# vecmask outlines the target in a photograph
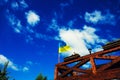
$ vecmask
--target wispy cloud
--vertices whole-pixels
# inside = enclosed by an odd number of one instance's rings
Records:
[[[29,68],[27,67],[23,67],[22,71],[24,72],[29,71]]]
[[[29,10],[31,11],[26,12],[26,18],[29,25],[34,26],[37,24],[38,24],[38,23],[40,20],[40,16],[35,13],[36,12]]]
[[[27,35],[26,38],[26,42],[29,43],[33,43],[33,37],[31,35]]]
[[[60,3],[60,6],[63,8],[69,6],[69,3]]]
[[[34,43],[34,39],[42,39],[46,40],[51,39],[53,38],[45,34],[43,34],[41,33],[36,31],[34,27],[30,27],[32,26],[35,26],[39,21],[39,19],[40,21],[39,16],[37,16],[34,12],[30,11],[25,15],[29,16],[27,17],[28,21],[29,22],[23,25],[21,20],[17,18],[14,14],[11,14],[9,10],[5,11],[7,12],[7,18],[11,26],[15,32],[21,34],[25,36],[25,39],[27,43]],[[53,25],[52,26],[56,25],[55,24],[55,23],[53,20]],[[54,29],[54,27],[52,27],[50,28]]]
[[[106,23],[107,24],[116,25],[116,20],[115,15],[111,14],[108,10],[104,16],[106,16],[104,18],[104,22],[102,22],[103,24]]]
[[[102,15],[100,11],[95,11],[91,13],[86,12],[85,14],[85,18],[86,22],[90,22],[94,24],[98,23],[99,21],[103,20],[104,17]]]
[[[74,21],[75,20],[70,20],[68,23],[68,25],[69,27],[73,27]]]
[[[28,11],[30,12],[26,13],[28,23],[27,23],[23,25],[21,20],[17,18],[18,17],[13,14],[9,12],[11,11],[7,10],[6,13],[7,11],[7,18],[11,26],[15,32],[20,34],[25,35],[25,39],[27,43],[34,43],[34,41],[32,40],[37,39],[42,39],[46,40],[51,39],[53,38],[45,34],[41,34],[40,32],[35,31],[35,28],[30,26],[35,26],[40,20],[39,16],[34,12],[32,11]],[[54,25],[54,20],[53,23]]]
[[[17,0],[19,1],[15,1],[11,2],[11,8],[14,10],[23,10],[27,8],[28,8],[28,4],[23,0]]]
[[[14,9],[18,9],[19,8],[19,4],[17,2],[13,2],[12,4],[11,2],[11,7]]]
[[[48,28],[47,30],[50,31],[58,31],[59,30],[59,26],[56,19],[53,18],[51,21],[51,23]]]
[[[107,41],[108,40],[102,39],[96,34],[95,35],[96,29],[95,28],[88,26],[85,25],[82,30],[74,29],[60,29],[59,35],[61,40],[62,40],[68,44],[74,49],[70,51],[72,52],[69,54],[68,55],[72,54],[74,52],[78,53],[82,56],[88,54],[89,54],[88,48],[93,48],[95,52],[96,47],[98,44],[99,43],[103,43]],[[94,44],[94,48],[92,47]],[[100,47],[99,51],[101,49]]]
[[[28,4],[24,1],[26,0],[21,0],[20,2],[20,6],[24,8],[27,8],[28,6]]]
[[[10,14],[8,15],[7,16],[9,22],[11,26],[12,24],[11,28],[12,27],[16,33],[21,33],[22,29],[21,21],[17,18],[15,18],[17,17],[11,14]],[[9,13],[9,12],[8,11],[8,13]]]
[[[91,13],[87,12],[85,14],[84,18],[86,22],[96,24],[108,24],[115,25],[116,24],[115,17],[114,15],[109,12],[108,12],[104,14],[103,15],[101,11],[99,11],[95,10],[95,11]]]
[[[6,57],[4,55],[0,54],[0,64],[3,65],[5,64],[5,62],[9,61],[8,67],[16,71],[18,71],[19,70],[15,64]]]
[[[45,34],[37,33],[36,31],[35,36],[35,38],[47,40],[52,39],[52,37]]]

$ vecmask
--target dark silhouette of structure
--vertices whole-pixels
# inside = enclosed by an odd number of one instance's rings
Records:
[[[64,62],[60,63],[57,64],[55,70],[55,79],[53,80],[111,80],[115,79],[116,80],[120,80],[120,56],[114,56],[108,53],[110,53],[115,52],[120,50],[120,40],[116,40],[118,41],[114,41],[107,44],[103,46],[103,50],[98,52],[92,53],[91,55],[91,50],[89,48],[90,54],[88,55],[86,55],[81,57],[77,55],[78,56],[73,55],[69,57],[65,58]],[[96,63],[96,60],[109,60],[109,61],[103,64],[100,64],[100,65]],[[81,67],[87,63],[88,61],[90,66],[91,64],[91,67],[86,69],[84,69]],[[71,64],[73,64],[73,66],[68,66]]]

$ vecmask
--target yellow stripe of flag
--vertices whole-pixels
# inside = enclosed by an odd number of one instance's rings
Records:
[[[58,52],[61,53],[66,52],[72,49],[71,48],[69,45],[64,45],[66,46],[60,47],[59,48]]]

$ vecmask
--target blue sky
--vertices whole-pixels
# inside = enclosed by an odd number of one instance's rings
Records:
[[[57,64],[58,48],[59,41],[63,41],[70,45],[73,49],[68,52],[61,54],[62,59],[63,58],[70,55],[74,52],[78,53],[82,56],[88,54],[88,49],[86,48],[92,48],[92,52],[94,52],[102,50],[101,46],[107,42],[120,38],[120,32],[119,34],[120,26],[119,27],[120,23],[119,24],[120,18],[120,0],[66,0],[0,0],[0,55],[0,64],[2,65],[8,60],[10,61],[8,70],[10,73],[11,79],[15,78],[17,80],[30,80],[35,80],[36,76],[40,73],[44,74],[43,75],[48,77],[48,80],[53,80],[55,64]]]

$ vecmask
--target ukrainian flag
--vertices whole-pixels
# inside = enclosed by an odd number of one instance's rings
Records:
[[[71,50],[71,47],[64,42],[61,41],[59,44],[59,48],[58,52],[61,53],[67,52],[67,51]]]

